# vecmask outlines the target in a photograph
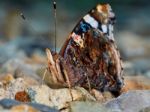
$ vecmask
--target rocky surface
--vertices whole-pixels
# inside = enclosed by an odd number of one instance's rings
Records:
[[[36,38],[17,38],[11,41],[1,45],[0,43],[0,53],[1,51],[0,58],[0,64],[2,64],[9,60],[17,57],[17,59],[25,60],[23,59],[26,58],[28,56],[33,56],[31,55],[38,53],[36,54],[43,55],[45,51],[46,46],[47,47],[51,47],[49,43],[47,42],[49,41],[47,41],[43,39],[43,40]],[[39,42],[40,40],[40,44]]]
[[[30,88],[27,88],[27,92],[32,99],[31,102],[36,102],[42,104],[44,104],[51,107],[56,107],[54,108],[60,109],[67,108],[68,106],[68,102],[70,102],[78,100],[86,100],[93,101],[97,100],[88,93],[89,92],[84,93],[79,89],[83,89],[84,88],[71,89],[71,91],[68,91],[70,90],[66,88],[58,89],[52,89],[48,87],[43,85],[44,86],[34,86]],[[84,91],[86,91],[85,89]],[[46,93],[48,94],[45,94]]]
[[[146,107],[139,111],[140,112],[150,112],[150,106]]]
[[[20,78],[14,79],[12,75],[8,75],[2,80],[0,88],[0,100],[7,98],[8,99],[13,99],[23,102],[29,102],[41,104],[58,109],[68,108],[68,102],[70,102],[78,100],[84,101],[85,100],[92,101],[96,101],[96,99],[88,92],[83,88],[77,87],[73,89],[69,90],[68,88],[54,89],[52,89],[45,85],[29,85],[27,81],[22,78]],[[12,78],[9,78],[10,77]]]
[[[125,88],[122,92],[123,92],[118,98],[114,98],[109,92],[100,93],[99,91],[93,89],[90,93],[86,90],[84,88],[78,87],[72,88],[71,90],[67,88],[63,88],[53,89],[47,86],[48,85],[43,85],[39,84],[37,85],[30,83],[30,85],[22,78],[16,78],[16,79],[10,74],[6,75],[1,78],[0,93],[0,102],[1,110],[10,111],[14,112],[18,110],[22,111],[26,109],[29,111],[34,112],[50,112],[57,111],[54,109],[60,110],[63,112],[101,112],[99,111],[106,112],[147,112],[149,108],[150,104],[150,91],[145,89],[149,89],[149,88],[148,79],[143,78],[142,76],[136,78],[132,77],[125,77],[125,85],[129,88]],[[141,82],[145,79],[146,82]],[[144,90],[136,90],[138,89],[142,89]],[[46,109],[47,110],[42,110],[42,109]],[[14,101],[17,100],[19,101]],[[40,106],[42,107],[37,107]],[[52,110],[50,109],[53,108]]]
[[[142,110],[142,109],[150,106],[150,91],[148,90],[142,90],[144,91],[138,90],[134,90],[136,91],[130,91],[126,93],[123,94],[117,98],[110,101],[105,104],[106,107],[115,112],[138,112]]]
[[[38,79],[39,81],[40,77],[39,79],[36,74],[36,70],[39,68],[42,68],[43,67],[42,64],[38,63],[34,63],[34,61],[31,62],[33,63],[28,62],[28,58],[23,58],[21,59],[17,58],[14,58],[7,60],[5,64],[4,63],[0,69],[2,73],[10,73],[14,75],[15,77],[19,77],[28,76],[35,78],[33,79]]]
[[[22,80],[24,79],[19,78],[16,80],[12,80],[9,82],[5,83],[5,82],[2,84],[0,90],[1,88],[0,98],[3,99],[5,98],[14,99],[15,95],[18,91],[23,91],[26,87],[26,85],[24,81]]]
[[[142,76],[127,76],[125,77],[124,78],[124,87],[122,88],[122,92],[126,92],[130,90],[150,90],[150,79],[148,77]]]
[[[0,111],[7,112],[25,112],[23,111],[32,112],[58,112],[58,110],[50,108],[50,107],[44,105],[33,103],[23,103],[13,100],[8,99],[4,99],[0,101],[0,107],[1,105]]]
[[[70,112],[111,112],[111,111],[102,105],[98,102],[72,102],[70,105]]]
[[[82,112],[149,112],[150,102],[150,91],[146,91],[136,90],[134,91],[130,91],[126,93],[123,94],[117,98],[109,101],[105,103],[101,104],[98,102],[73,102],[70,104],[70,108],[71,112],[81,112],[82,109]]]

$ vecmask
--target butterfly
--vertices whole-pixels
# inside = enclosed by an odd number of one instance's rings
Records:
[[[50,68],[51,73],[56,74],[53,76],[56,76],[55,80],[57,80],[61,82],[63,82],[67,80],[70,82],[70,86],[81,86],[87,88],[90,86],[90,88],[94,88],[100,90],[100,91],[104,91],[119,92],[123,85],[123,71],[122,62],[120,56],[120,54],[116,45],[113,33],[113,27],[116,20],[115,15],[111,8],[112,7],[108,4],[98,4],[98,5],[88,12],[77,24],[72,31],[69,36],[66,40],[59,53],[57,56],[53,56],[55,65],[54,67],[51,67],[56,69],[55,72]],[[67,75],[68,78],[64,77]],[[48,65],[51,66],[53,65]]]

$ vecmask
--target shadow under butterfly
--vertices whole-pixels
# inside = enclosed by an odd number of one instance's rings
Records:
[[[61,49],[59,53],[53,53],[48,49],[46,50],[48,61],[48,70],[50,73],[52,77],[53,81],[53,83],[62,86],[70,87],[79,86],[89,89],[93,88],[102,91],[109,91],[113,93],[119,93],[123,85],[123,71],[122,62],[120,56],[120,54],[115,43],[113,32],[113,28],[115,21],[115,15],[112,10],[110,5],[108,4],[98,4],[98,5],[87,13],[77,24],[65,42]]]

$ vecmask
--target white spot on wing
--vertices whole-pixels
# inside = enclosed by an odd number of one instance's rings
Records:
[[[107,26],[105,25],[100,26],[102,27],[102,29],[103,33],[107,33]]]
[[[112,40],[114,41],[113,29],[113,25],[110,24],[109,27],[109,36],[108,37]]]
[[[86,21],[84,22],[86,22],[92,26],[94,28],[98,28],[98,22],[92,17],[88,14],[82,18]]]

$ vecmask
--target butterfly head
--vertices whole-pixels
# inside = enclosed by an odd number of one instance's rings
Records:
[[[96,9],[95,13],[96,12],[98,17],[103,23],[108,24],[106,23],[110,22],[114,24],[115,20],[115,15],[113,11],[112,10],[111,6],[108,4],[99,4],[97,5],[95,11]]]

